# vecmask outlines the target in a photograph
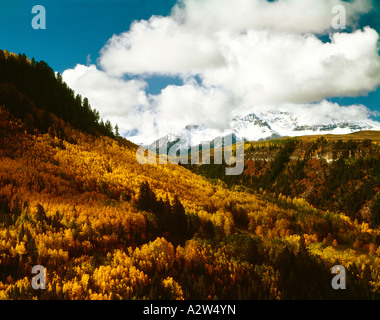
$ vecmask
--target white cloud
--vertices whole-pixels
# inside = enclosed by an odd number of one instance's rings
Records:
[[[108,119],[115,124],[117,123],[122,133],[138,129],[136,141],[143,142],[144,137],[157,138],[170,132],[175,132],[189,124],[195,123],[222,129],[228,125],[232,115],[229,109],[233,102],[233,97],[221,89],[203,87],[198,85],[194,79],[188,78],[183,86],[167,86],[158,96],[148,96],[145,91],[147,83],[140,80],[127,80],[120,78],[115,78],[98,69],[95,65],[85,66],[78,64],[74,69],[66,70],[63,74],[64,81],[77,92],[89,98],[91,106],[99,111],[102,118]]]
[[[286,0],[271,2],[264,0],[181,0],[167,17],[153,16],[148,20],[135,21],[129,30],[119,35],[114,35],[100,52],[99,67],[78,65],[75,69],[65,71],[63,78],[74,90],[89,98],[91,105],[99,110],[102,116],[118,123],[123,131],[139,129],[139,139],[153,140],[160,126],[170,131],[175,131],[191,124],[205,124],[210,127],[220,129],[227,126],[233,114],[253,111],[261,106],[272,108],[279,105],[302,110],[313,119],[313,112],[321,116],[333,113],[338,117],[369,118],[368,109],[362,106],[351,106],[348,110],[332,103],[309,104],[331,97],[342,96],[356,96],[375,90],[380,84],[380,58],[378,54],[379,33],[369,27],[350,33],[332,33],[331,24],[334,16],[331,11],[335,5],[343,5],[346,9],[348,25],[354,26],[359,16],[371,9],[371,0],[357,0],[350,2],[339,0]],[[131,76],[148,77],[154,75],[172,75],[187,79],[182,86],[167,86],[158,96],[147,95],[147,82],[140,80],[126,80],[122,77],[127,74]],[[316,35],[331,33],[331,43],[323,43]],[[196,74],[201,80],[200,84],[192,80]]]
[[[130,31],[112,37],[101,51],[100,64],[106,72],[112,75],[119,76],[123,74],[150,74],[154,73],[167,74],[174,74],[192,72],[199,72],[202,70],[215,67],[224,63],[223,58],[220,53],[218,47],[217,40],[205,33],[198,33],[185,28],[171,17],[157,17],[153,16],[149,21],[142,20],[132,24]]]
[[[64,71],[62,75],[65,82],[72,88],[83,96],[89,98],[91,106],[99,111],[101,117],[111,120],[114,124],[118,123],[121,132],[125,131],[132,130],[137,126],[141,126],[143,121],[153,119],[146,119],[148,114],[150,103],[145,91],[147,85],[146,82],[139,80],[131,80],[127,81],[120,78],[113,78],[106,73],[100,70],[94,65],[86,66],[78,64],[75,68]],[[139,111],[143,110],[143,115]]]
[[[352,2],[337,0],[285,0],[270,2],[263,0],[241,0],[237,1],[233,0],[182,0],[175,7],[172,14],[175,20],[181,22],[190,28],[198,30],[201,29],[205,32],[209,32],[221,30],[226,30],[236,32],[243,32],[247,30],[258,30],[262,29],[285,32],[296,33],[324,33],[331,29],[332,13],[332,8],[337,5],[343,5],[346,10],[347,18],[347,23],[350,25],[355,24],[358,15],[371,11],[372,6],[370,0],[356,0]]]
[[[375,122],[371,122],[369,119],[370,115],[370,110],[363,105],[339,106],[341,105],[324,100],[320,102],[312,104],[285,104],[278,107],[278,110],[285,112],[290,112],[297,116],[298,124],[301,125],[329,125],[339,121],[354,122],[362,122],[373,123],[375,126]],[[376,126],[379,126],[378,122]]]
[[[155,102],[157,110],[157,115],[158,123],[166,123],[165,131],[172,132],[178,130],[178,128],[183,128],[190,124],[196,124],[205,125],[208,127],[222,129],[228,127],[230,121],[232,117],[232,108],[234,101],[231,95],[220,89],[207,87],[191,84],[186,84],[182,86],[169,86],[163,90],[159,96],[155,97]]]
[[[226,66],[205,71],[202,75],[205,85],[217,85],[229,90],[245,100],[246,104],[270,103],[274,104],[291,102],[298,103],[322,100],[329,97],[342,96],[354,96],[374,90],[380,83],[380,61],[376,47],[379,37],[376,31],[370,28],[366,28],[350,34],[341,34],[337,33],[332,36],[331,43],[324,43],[315,36],[253,30],[237,37],[230,34],[224,34],[222,37],[224,45],[223,52],[227,62]]]
[[[172,15],[167,17],[153,16],[148,20],[134,21],[129,31],[113,36],[101,51],[100,64],[107,72],[113,75],[120,75],[125,73],[137,74],[146,73],[176,74],[181,73],[198,73],[220,66],[225,66],[224,56],[221,50],[225,44],[219,35],[228,32],[234,38],[241,33],[266,30],[270,33],[274,32],[300,34],[323,33],[331,29],[332,20],[334,16],[331,12],[333,7],[338,4],[343,5],[346,9],[348,24],[352,24],[358,15],[371,9],[370,0],[356,0],[352,3],[345,2],[340,0],[287,0],[271,2],[264,0],[184,0],[174,7]]]

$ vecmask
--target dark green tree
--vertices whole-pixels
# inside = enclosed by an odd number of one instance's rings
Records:
[[[150,189],[149,183],[145,181],[140,186],[139,194],[137,200],[136,206],[138,210],[152,212],[152,213],[156,213],[157,207],[157,201],[155,193]]]
[[[187,218],[184,207],[176,195],[174,198],[174,201],[172,207],[172,229],[173,235],[181,239],[182,240],[186,238],[188,231],[188,223]]]
[[[380,225],[380,195],[378,195],[378,196],[374,198],[371,210],[371,217],[373,224],[377,225],[376,226]]]
[[[120,136],[119,128],[118,124],[116,124],[114,130],[116,139],[118,139]]]

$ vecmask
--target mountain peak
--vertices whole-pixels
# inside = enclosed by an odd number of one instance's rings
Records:
[[[332,116],[325,117],[323,121],[311,123],[304,117],[288,111],[284,111],[276,109],[262,111],[249,113],[245,115],[235,115],[230,123],[230,129],[224,130],[209,129],[204,125],[188,125],[180,132],[175,134],[169,133],[158,140],[159,146],[166,142],[170,147],[177,143],[178,149],[187,148],[197,145],[207,141],[212,141],[219,137],[233,134],[237,141],[254,141],[269,140],[287,136],[291,137],[321,134],[347,134],[359,131],[368,130],[380,130],[380,123],[371,120],[365,121],[355,121],[344,119],[337,119]]]

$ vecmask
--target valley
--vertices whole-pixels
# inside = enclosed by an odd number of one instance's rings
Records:
[[[0,299],[11,300],[49,299],[74,300],[208,300],[353,299],[375,299],[380,297],[379,142],[377,133],[363,132],[363,139],[356,133],[351,136],[304,137],[245,143],[245,166],[243,175],[225,176],[226,163],[206,165],[141,164],[135,159],[138,146],[118,135],[111,124],[101,120],[85,99],[76,94],[44,63],[37,63],[21,55],[10,54],[0,51],[1,80],[0,110]],[[347,290],[333,290],[331,268],[338,264],[346,266]],[[46,290],[36,290],[31,287],[32,271],[34,265],[42,265],[46,271]],[[329,163],[324,157],[333,158]]]

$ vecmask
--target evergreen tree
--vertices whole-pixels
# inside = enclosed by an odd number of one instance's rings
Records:
[[[374,198],[371,210],[372,214],[371,218],[373,222],[376,226],[379,226],[380,224],[380,195],[378,195],[378,196]]]
[[[36,216],[35,216],[37,221],[45,221],[47,219],[45,211],[42,205],[41,204],[37,204],[36,208],[37,208]]]
[[[174,198],[174,201],[172,206],[171,231],[172,235],[181,243],[187,238],[188,234],[188,222],[184,207],[176,195]]]
[[[92,110],[87,99],[77,94],[64,83],[60,74],[55,74],[53,70],[43,61],[36,62],[35,59],[30,60],[24,54],[16,55],[0,50],[0,105],[4,105],[13,115],[24,121],[27,121],[31,130],[37,129],[45,133],[52,124],[49,114],[53,114],[65,121],[69,123],[75,128],[94,135],[102,134],[114,138],[113,128],[110,122],[109,123],[99,122],[100,119],[99,114],[96,110]]]
[[[120,135],[119,131],[119,127],[118,124],[116,124],[114,130],[116,139],[119,139]]]
[[[144,181],[140,186],[140,189],[139,194],[136,205],[137,209],[142,211],[146,211],[154,213],[156,213],[157,205],[157,201],[156,197],[154,193],[151,189],[148,182]]]

